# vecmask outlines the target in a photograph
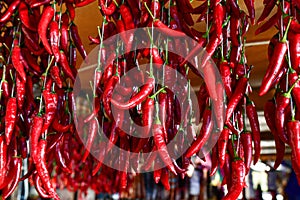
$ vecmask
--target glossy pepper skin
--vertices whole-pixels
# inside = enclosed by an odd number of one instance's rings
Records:
[[[244,95],[246,91],[248,83],[248,78],[244,77],[241,77],[236,84],[236,87],[228,103],[227,109],[226,110],[226,114],[225,123],[229,122],[230,119],[233,113],[239,102],[240,102]]]
[[[243,189],[245,184],[245,180],[246,170],[245,163],[240,159],[236,160],[231,163],[231,168],[232,172],[231,177],[231,186],[227,194],[223,199],[224,200],[236,200],[241,193]]]
[[[275,114],[276,106],[274,101],[272,100],[268,100],[264,107],[264,114],[266,121],[267,124],[270,130],[274,137],[275,143],[276,153],[276,157],[274,165],[274,167],[276,170],[284,158],[285,150],[285,143],[279,138],[275,124]]]
[[[249,172],[252,160],[252,134],[249,132],[245,132],[240,135],[240,141],[243,147],[244,155],[244,159],[246,170],[246,175]]]
[[[289,144],[290,144],[285,125],[287,116],[290,112],[289,106],[290,104],[290,94],[286,93],[282,94],[280,94],[276,99],[276,104],[277,104],[276,108],[275,117],[275,126],[277,130],[277,133],[279,137],[284,143]]]
[[[192,156],[194,154],[200,151],[209,138],[210,135],[213,128],[212,118],[212,114],[210,109],[206,109],[203,118],[203,123],[199,134],[197,137],[197,138],[191,145],[185,154],[186,157],[188,158]]]
[[[260,129],[259,124],[258,117],[254,102],[248,99],[247,100],[246,111],[249,121],[252,132],[252,139],[254,143],[254,152],[255,150],[254,159],[254,164],[256,164],[260,156],[261,149],[260,142]],[[247,166],[248,168],[248,165]]]
[[[48,27],[50,23],[54,16],[54,8],[51,6],[46,6],[43,11],[38,26],[38,32],[41,40],[47,52],[51,55],[53,54],[51,47],[48,41],[47,32]]]
[[[287,123],[287,128],[288,134],[290,138],[291,147],[293,156],[296,164],[298,165],[294,166],[293,165],[293,169],[295,166],[295,168],[300,169],[300,121],[296,120],[292,120]]]
[[[17,114],[17,99],[14,97],[10,97],[7,103],[7,105],[5,119],[5,136],[6,144],[9,145],[12,138],[13,132],[15,127]]]
[[[177,175],[177,173],[176,171],[173,163],[168,152],[166,144],[164,140],[164,130],[162,125],[160,124],[162,123],[154,123],[153,128],[154,138],[154,142],[157,147],[158,152],[162,160],[167,166],[167,167],[170,171],[176,175]]]
[[[151,77],[149,77],[146,83],[141,88],[139,92],[135,95],[128,101],[123,103],[117,101],[113,99],[111,99],[111,103],[115,106],[120,109],[130,109],[134,107],[139,104],[146,99],[149,94],[153,91],[155,82],[155,79]]]

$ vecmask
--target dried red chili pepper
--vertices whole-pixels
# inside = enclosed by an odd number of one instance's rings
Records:
[[[225,123],[229,122],[230,119],[233,113],[239,102],[240,102],[244,95],[246,91],[248,83],[248,79],[247,77],[243,77],[239,79],[236,84],[236,87],[229,101],[226,111],[226,116]]]
[[[258,117],[254,102],[247,98],[246,114],[247,114],[252,132],[252,139],[254,143],[254,152],[255,150],[254,159],[254,164],[257,163],[258,160],[260,156],[261,147],[260,144],[260,129],[259,124]]]
[[[226,148],[228,143],[229,137],[229,136],[231,133],[230,129],[226,126],[225,126],[222,131],[219,138],[217,143],[218,147],[218,156],[219,164],[221,168],[224,166],[225,160]]]
[[[72,81],[75,82],[75,76],[74,76],[69,64],[66,56],[64,52],[65,51],[60,50],[60,56],[59,63],[62,68],[63,71],[67,77],[71,78]]]
[[[46,6],[43,11],[38,25],[38,33],[43,44],[47,52],[51,55],[53,54],[51,47],[48,41],[47,32],[48,27],[54,16],[54,12],[55,12],[54,8],[51,6]]]
[[[111,99],[111,103],[115,106],[120,109],[130,109],[141,103],[143,101],[150,95],[154,88],[155,80],[154,78],[150,77],[149,77],[145,84],[145,85],[142,86],[139,92],[132,97],[129,101],[123,103],[115,101],[114,99]]]
[[[211,114],[212,116],[211,110],[208,108],[206,108],[205,112],[204,110],[203,123],[199,134],[197,137],[196,141],[193,142],[185,154],[185,156],[189,158],[190,157],[194,154],[200,151],[201,149],[209,138],[210,135],[213,128],[212,118]]]
[[[274,165],[274,168],[277,169],[284,157],[285,149],[285,145],[283,141],[282,142],[278,135],[275,124],[275,112],[276,108],[275,103],[273,100],[268,100],[264,107],[264,114],[266,121],[267,124],[270,130],[274,137],[275,143],[276,153],[276,157]]]
[[[6,135],[2,134],[0,136],[0,186],[2,186],[5,182],[5,178],[7,170],[6,171],[7,161],[7,146],[5,140],[5,136]]]
[[[162,160],[167,166],[167,167],[170,171],[176,175],[177,175],[177,173],[176,171],[173,163],[168,152],[168,150],[164,139],[165,131],[162,126],[160,121],[157,117],[153,125],[154,142],[157,148],[157,150]]]
[[[74,43],[80,54],[84,60],[87,58],[87,54],[85,50],[79,34],[77,26],[73,23],[71,23],[70,27],[70,31],[72,39],[72,40]]]
[[[240,158],[235,160],[231,163],[231,172],[232,170],[231,179],[232,179],[231,186],[228,191],[227,195],[222,199],[227,200],[239,199],[238,198],[238,197],[241,193],[245,185],[245,180],[246,170],[245,163]]]
[[[273,82],[276,78],[278,74],[281,70],[284,65],[283,64],[286,52],[287,52],[287,42],[286,44],[287,39],[287,35],[288,29],[287,29],[281,41],[278,42],[275,47],[273,53],[272,57],[270,60],[267,71],[263,79],[262,84],[260,88],[259,95],[261,96],[267,93],[271,86]]]
[[[57,22],[55,21],[51,21],[49,25],[50,39],[50,44],[52,52],[55,58],[56,62],[58,62],[60,57],[59,48],[59,43],[60,39],[59,32],[59,26]]]
[[[44,100],[45,104],[45,108],[44,121],[42,132],[44,133],[45,132],[47,133],[49,128],[53,121],[54,120],[57,109],[58,101],[58,97],[57,93],[52,93],[52,92],[48,90],[44,90],[42,93]]]
[[[25,27],[33,31],[36,31],[37,29],[37,28],[31,20],[30,20],[28,8],[25,2],[21,1],[23,2],[20,2],[18,9],[19,13],[19,16],[22,23]]]
[[[112,98],[112,94],[115,86],[119,81],[119,76],[117,75],[115,75],[111,77],[108,82],[105,86],[102,96],[103,107],[105,112],[105,115],[110,119],[112,119],[112,115],[111,110],[110,103],[113,99]]]
[[[6,144],[9,145],[12,138],[13,133],[16,122],[17,112],[17,99],[14,97],[12,97],[8,99],[6,107],[5,124],[5,134]]]
[[[8,177],[11,177],[12,180],[7,183],[7,186],[3,188],[2,193],[2,197],[5,199],[9,197],[11,195],[18,185],[21,173],[22,167],[22,159],[18,157],[15,157],[12,159],[13,165],[8,174]],[[8,187],[9,186],[11,187]]]
[[[85,162],[87,158],[90,153],[93,143],[94,142],[98,132],[99,126],[98,128],[99,124],[98,126],[98,122],[95,118],[90,122],[89,129],[89,136],[85,145],[85,149],[86,148],[84,153],[82,157],[82,161]]]
[[[268,17],[272,10],[275,6],[276,4],[276,0],[269,0],[265,5],[264,7],[261,15],[257,21],[257,24],[259,24],[263,21]]]
[[[23,58],[21,53],[21,49],[19,45],[18,44],[18,39],[15,39],[14,42],[14,46],[12,50],[12,63],[14,67],[24,82],[26,82],[26,74],[24,70],[24,66],[22,62],[21,61]]]
[[[46,153],[47,141],[42,139],[38,142],[38,146],[37,161],[35,164],[36,165],[36,169],[46,191],[55,199],[60,199],[55,191],[52,184],[50,180],[50,176],[47,168],[46,159]]]
[[[277,133],[280,139],[284,142],[288,144],[290,144],[286,130],[285,126],[286,122],[286,117],[289,113],[290,109],[289,110],[290,100],[290,94],[289,92],[287,93],[281,94],[276,97],[276,105],[275,116],[275,126],[277,130]]]
[[[37,115],[33,117],[33,119],[31,127],[29,134],[30,138],[30,150],[32,159],[35,164],[38,162],[38,145],[39,139],[41,135],[44,122],[44,120],[42,116]]]
[[[161,182],[166,190],[170,190],[171,186],[170,188],[169,177],[169,173],[167,169],[163,168],[162,170],[161,179],[160,178]]]
[[[225,8],[221,5],[223,4],[217,4],[213,9],[213,16],[215,28],[215,33],[217,36],[218,40],[222,40],[223,36],[222,38],[222,26],[225,15]]]
[[[105,1],[106,0],[99,0],[98,2],[101,9],[101,10],[105,16],[111,16],[115,12],[117,7],[114,1],[112,1],[107,7]]]
[[[7,10],[5,12],[1,17],[0,19],[0,23],[2,23],[8,21],[10,18],[14,13],[19,4],[20,4],[21,0],[14,0],[9,6]]]
[[[295,161],[293,165],[293,169],[294,168],[300,169],[300,150],[299,152],[300,146],[300,122],[297,120],[292,120],[287,123],[287,129],[290,140],[291,147],[293,156]],[[294,165],[295,164],[297,165]]]
[[[255,13],[254,0],[244,0],[244,2],[246,6],[250,17],[251,23],[253,26],[255,23]]]

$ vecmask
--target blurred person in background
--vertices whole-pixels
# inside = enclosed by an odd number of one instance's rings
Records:
[[[300,200],[300,187],[297,181],[297,178],[295,173],[294,170],[292,170],[287,184],[285,190],[286,195],[288,196],[288,200]]]

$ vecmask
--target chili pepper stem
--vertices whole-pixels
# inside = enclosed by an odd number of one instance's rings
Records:
[[[155,18],[153,14],[149,8],[146,2],[144,2],[145,7],[152,18],[154,21]]]

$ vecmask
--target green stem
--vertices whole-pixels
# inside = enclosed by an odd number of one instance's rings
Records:
[[[161,88],[156,92],[154,92],[156,93],[151,96],[148,98],[154,99],[159,93],[164,92],[165,88],[168,88],[165,86]]]
[[[153,14],[147,5],[147,4],[148,3],[144,2],[145,7],[152,18],[154,21],[155,18]]]

